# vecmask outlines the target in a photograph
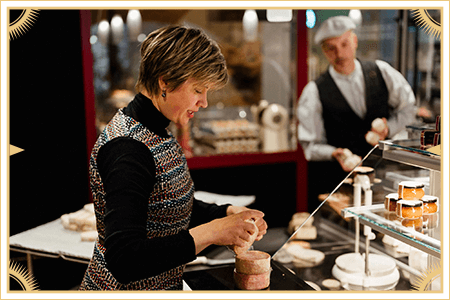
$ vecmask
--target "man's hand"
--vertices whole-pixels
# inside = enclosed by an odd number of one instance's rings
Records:
[[[366,133],[366,138],[367,142],[373,146],[377,144],[379,140],[385,140],[387,137],[389,133],[389,129],[386,118],[379,118],[372,121],[372,129]],[[373,135],[375,132],[378,136]],[[374,132],[370,134],[370,131]]]

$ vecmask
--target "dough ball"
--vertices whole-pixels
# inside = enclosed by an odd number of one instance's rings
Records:
[[[376,133],[373,131],[369,131],[366,135],[365,137],[367,142],[372,145],[373,145],[377,144],[380,139],[380,136]]]
[[[385,128],[386,130],[387,126],[385,122],[380,118],[375,118],[377,119],[374,119],[371,125],[373,129],[375,129],[377,131],[382,132]]]

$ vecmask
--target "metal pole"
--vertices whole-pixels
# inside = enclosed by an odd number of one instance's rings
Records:
[[[400,68],[400,72],[406,77],[407,56],[407,52],[408,34],[408,12],[407,10],[403,10],[402,23],[402,27],[401,48],[401,53],[400,62],[401,60]]]

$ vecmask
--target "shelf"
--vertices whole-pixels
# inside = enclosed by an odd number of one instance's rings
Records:
[[[366,225],[377,231],[392,237],[409,245],[425,252],[435,257],[440,258],[441,253],[440,251],[441,245],[440,241],[425,234],[423,234],[400,225],[393,221],[387,220],[384,216],[385,211],[384,204],[374,204],[376,205],[346,208],[345,208],[340,212],[344,218],[353,217],[359,218],[361,224]],[[429,231],[439,232],[439,228],[432,229]]]
[[[382,152],[382,158],[390,160],[409,165],[416,167],[423,168],[436,171],[440,171],[441,167],[441,161],[440,156],[434,153],[419,149],[420,141],[418,140],[401,140],[397,141],[379,141],[379,147]]]

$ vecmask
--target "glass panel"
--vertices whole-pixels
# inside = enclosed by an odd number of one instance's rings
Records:
[[[426,233],[431,235],[431,237],[418,231],[411,227],[402,226],[403,223],[395,222],[395,215],[385,210],[384,203],[367,207],[355,208],[347,208],[343,210],[343,214],[349,213],[357,217],[365,220],[371,223],[373,230],[380,230],[381,227],[390,231],[393,236],[401,235],[403,237],[411,241],[412,244],[416,243],[422,245],[431,250],[440,254],[440,242],[434,238],[436,232],[440,230],[439,225],[435,228],[426,230]],[[438,215],[433,215],[434,222],[438,223]],[[418,223],[423,223],[423,220],[417,219]],[[391,220],[387,219],[389,218],[394,218]],[[398,221],[402,221],[400,217]]]

